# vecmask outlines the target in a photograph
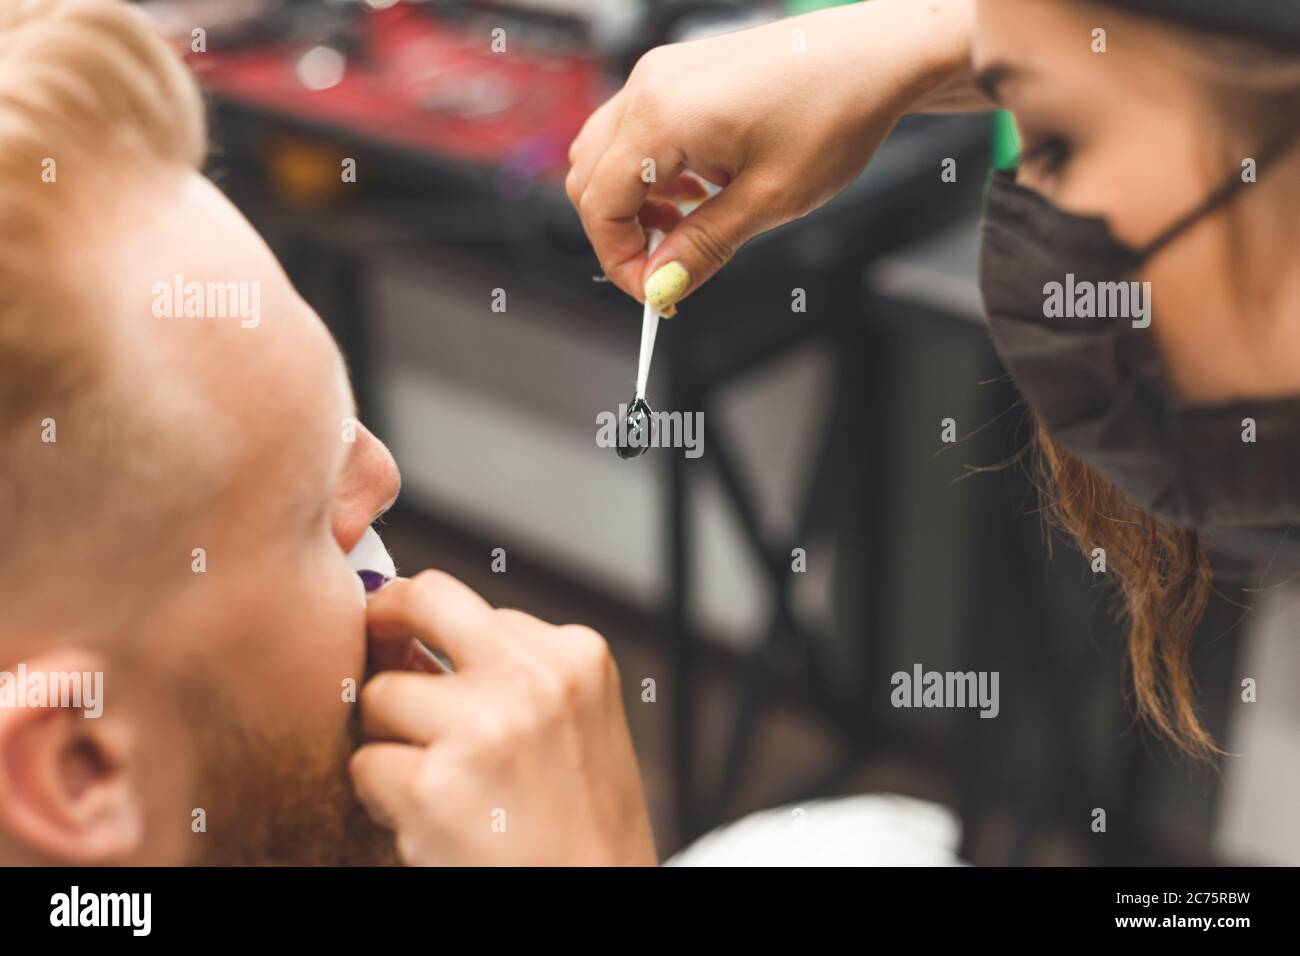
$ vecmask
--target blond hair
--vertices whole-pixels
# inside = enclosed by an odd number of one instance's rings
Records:
[[[146,182],[163,167],[192,170],[201,165],[206,149],[205,119],[198,90],[190,74],[141,12],[122,0],[4,0],[0,7],[0,456],[0,525],[8,538],[0,562],[11,557],[24,527],[45,532],[84,490],[90,480],[84,473],[99,468],[121,436],[115,408],[101,389],[111,360],[95,308],[95,293],[70,281],[66,264],[84,254],[86,223],[132,179]],[[59,432],[56,455],[41,447],[44,422],[71,427],[76,439],[69,444]],[[93,426],[86,409],[100,411]]]

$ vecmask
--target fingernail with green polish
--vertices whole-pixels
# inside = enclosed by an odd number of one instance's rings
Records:
[[[646,282],[644,291],[647,300],[657,311],[662,311],[675,303],[686,291],[690,282],[689,274],[679,261],[672,261],[654,271]]]

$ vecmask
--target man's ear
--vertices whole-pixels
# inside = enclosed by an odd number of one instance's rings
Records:
[[[99,655],[77,649],[64,649],[22,661],[5,663],[0,678],[0,828],[12,840],[49,861],[68,864],[97,865],[126,862],[141,848],[144,832],[145,806],[129,762],[132,736],[129,726],[104,716],[86,716],[103,707],[103,660]],[[80,687],[80,707],[61,706],[70,687]]]

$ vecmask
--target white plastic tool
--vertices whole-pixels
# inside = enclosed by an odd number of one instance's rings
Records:
[[[369,595],[397,577],[397,572],[391,556],[374,527],[368,527],[358,542],[346,557],[349,565],[355,573],[361,602],[364,606]],[[444,655],[426,645],[419,638],[411,638],[397,658],[388,660],[383,666],[389,669],[408,670],[429,673],[451,673],[454,669],[451,661]]]
[[[642,330],[635,393],[634,398],[644,400],[660,316],[659,312],[647,301],[644,306]],[[651,229],[648,234],[647,247],[647,255],[652,254],[664,239],[664,233],[656,229]]]
[[[378,534],[373,527],[368,527],[360,539],[347,556],[348,565],[359,575],[373,575],[372,581],[381,579],[385,582],[397,576],[393,560]]]

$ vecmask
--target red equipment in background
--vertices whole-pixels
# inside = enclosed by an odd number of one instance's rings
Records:
[[[562,177],[567,164],[567,147],[587,117],[611,92],[598,54],[531,47],[516,35],[495,36],[484,22],[449,22],[414,8],[400,5],[360,17],[347,53],[312,43],[280,44],[190,53],[186,60],[208,89],[232,100],[355,133],[369,139],[482,166],[507,166],[528,179]],[[494,40],[507,44],[503,52],[493,52]]]

